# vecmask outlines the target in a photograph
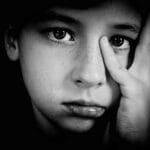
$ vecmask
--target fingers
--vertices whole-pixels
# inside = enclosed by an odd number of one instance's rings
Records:
[[[145,73],[148,68],[150,68],[150,14],[147,20],[146,25],[144,27],[140,37],[140,40],[135,52],[134,61],[130,69],[130,71],[134,73],[134,72]]]
[[[129,74],[127,69],[122,67],[119,63],[116,57],[116,54],[115,54],[113,49],[109,43],[107,37],[102,37],[100,41],[100,44],[102,53],[104,60],[105,65],[113,79],[118,83],[122,85],[125,85],[129,83],[131,84],[131,78]]]
[[[149,59],[150,55],[150,14],[149,17],[147,19],[146,24],[143,28],[143,30],[140,36],[140,40],[136,49],[135,56],[135,62],[139,62],[139,60],[142,64],[142,62],[145,63],[144,59],[145,61],[146,59],[144,58],[148,57]]]
[[[150,13],[147,19],[146,24],[143,29],[140,40],[140,45],[143,45],[141,46],[139,47],[145,49],[145,45],[146,45],[148,49],[150,46]]]

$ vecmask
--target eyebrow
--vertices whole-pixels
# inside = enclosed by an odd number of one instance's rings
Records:
[[[112,25],[113,28],[121,30],[126,30],[134,33],[137,34],[140,32],[140,27],[137,25],[136,24],[124,23],[118,24],[120,23]]]
[[[73,25],[81,26],[83,24],[80,21],[75,18],[72,17],[65,14],[66,15],[61,14],[58,12],[51,10],[49,11],[43,15],[39,16],[38,19],[40,22],[43,21],[58,21],[63,22],[68,24]],[[126,22],[124,23],[113,23],[113,25],[111,25],[111,27],[119,30],[126,30],[131,32],[135,34],[138,34],[140,31],[140,27],[137,25],[133,23],[134,24]]]
[[[48,20],[53,21],[58,21],[73,25],[81,25],[81,22],[78,20],[69,16],[61,14],[57,12],[50,10],[52,11],[48,11],[50,12],[43,14],[45,15],[40,16],[39,19],[41,21],[50,21]]]

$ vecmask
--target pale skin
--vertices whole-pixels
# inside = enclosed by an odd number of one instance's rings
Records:
[[[105,63],[112,77],[120,86],[122,96],[120,100],[120,105],[118,109],[117,116],[117,131],[119,132],[120,136],[131,142],[139,142],[137,141],[144,142],[147,138],[149,133],[150,119],[150,83],[150,47],[150,19],[148,19],[147,24],[141,36],[140,42],[136,49],[135,57],[134,61],[132,65],[128,70],[122,67],[121,66],[116,58],[113,50],[108,42],[107,37],[103,37],[101,40],[100,44],[102,48],[102,51]]]
[[[85,34],[78,35],[82,37],[76,41],[68,40],[69,33],[64,39],[67,39],[67,42],[57,43],[52,32],[48,30],[48,37],[40,33],[41,29],[47,29],[48,24],[34,26],[31,25],[24,29],[20,36],[20,39],[14,39],[7,36],[5,40],[7,53],[11,60],[15,60],[20,59],[26,86],[32,99],[34,110],[37,117],[43,128],[47,130],[55,131],[50,125],[41,113],[42,112],[48,117],[54,119],[57,123],[65,128],[81,132],[89,130],[94,125],[94,119],[85,120],[81,117],[68,117],[69,115],[63,110],[66,110],[62,104],[64,102],[77,101],[82,98],[86,101],[92,101],[97,104],[109,108],[119,94],[117,86],[119,84],[121,95],[120,103],[117,114],[117,120],[116,129],[120,136],[130,141],[144,141],[147,137],[149,122],[150,103],[149,96],[150,98],[149,92],[150,88],[149,84],[150,66],[149,62],[150,52],[148,48],[150,44],[149,40],[150,28],[149,21],[143,33],[139,44],[137,47],[133,64],[128,71],[125,67],[127,63],[127,52],[123,53],[121,52],[116,54],[104,35],[106,34],[110,36],[115,34],[107,31],[112,30],[116,33],[120,33],[120,30],[113,29],[109,27],[112,24],[117,24],[114,19],[109,22],[111,17],[112,18],[118,14],[123,13],[115,20],[120,22],[122,18],[129,22],[133,21],[134,15],[130,19],[128,16],[126,10],[122,12],[122,5],[118,7],[118,11],[112,11],[114,7],[110,7],[102,9],[92,10],[84,13],[73,11],[60,10],[60,14],[67,15],[78,20],[81,24],[85,26],[86,32],[80,31]],[[49,25],[58,27],[69,27],[63,22],[51,21]],[[111,77],[106,77],[105,72],[107,69]],[[133,24],[137,23],[136,18],[133,23]],[[134,37],[133,33],[129,33]],[[78,32],[80,33],[77,28],[75,28]],[[128,46],[127,42],[124,44]]]

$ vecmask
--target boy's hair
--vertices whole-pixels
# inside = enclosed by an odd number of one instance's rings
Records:
[[[89,8],[96,7],[104,3],[108,2],[112,3],[117,1],[118,2],[129,4],[129,6],[138,11],[141,15],[143,20],[145,21],[146,16],[148,8],[147,6],[149,6],[147,2],[149,0],[37,0],[39,1],[32,0],[28,1],[24,0],[19,1],[15,0],[11,1],[3,0],[3,2],[0,9],[1,19],[2,20],[0,26],[0,39],[4,34],[5,31],[10,25],[15,28],[14,29],[13,32],[14,30],[13,36],[18,37],[19,34],[22,28],[26,25],[31,22],[35,22],[37,16],[37,19],[47,10],[53,7],[58,7],[71,8],[81,10],[85,10]]]
[[[141,13],[143,14],[147,9],[146,7],[150,5],[147,5],[147,0],[40,0],[36,1],[30,0],[29,2],[27,1],[18,1],[14,0],[12,1],[5,1],[4,5],[3,3],[4,8],[2,8],[4,13],[5,13],[5,17],[2,19],[4,19],[6,23],[17,24],[22,22],[28,18],[30,18],[36,14],[37,13],[47,9],[51,7],[59,6],[62,7],[80,9],[86,9],[97,6],[100,4],[109,1],[107,2],[112,2],[119,1],[123,3],[124,2],[128,4],[136,9]]]
[[[19,1],[15,0],[11,1],[7,0],[2,0],[1,3],[2,4],[0,8],[0,15],[1,20],[0,25],[0,36],[3,36],[3,34],[8,27],[10,25],[14,27],[14,36],[18,36],[19,33],[23,26],[30,22],[34,22],[34,19],[40,15],[43,15],[39,12],[44,12],[52,7],[58,7],[71,8],[76,9],[83,10],[94,7],[98,6],[103,3],[108,2],[112,3],[118,1],[122,3],[126,3],[129,4],[130,7],[132,7],[139,12],[142,16],[143,20],[145,20],[149,4],[148,5],[148,0],[37,0],[29,0],[31,1],[21,0]]]

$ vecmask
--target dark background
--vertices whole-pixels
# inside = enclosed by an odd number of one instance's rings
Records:
[[[16,15],[16,21],[19,17],[21,19],[22,15],[26,15],[27,11],[28,12],[32,13],[32,8],[39,6],[43,9],[42,5],[43,1],[36,2],[34,1],[26,2],[28,1],[10,1],[12,2],[1,0],[0,3],[0,65],[0,95],[0,105],[1,115],[0,122],[1,126],[0,135],[0,149],[10,149],[16,148],[21,150],[25,148],[31,149],[33,144],[35,150],[35,144],[39,148],[40,145],[42,150],[47,147],[48,143],[45,138],[44,139],[42,135],[39,139],[32,134],[35,127],[34,117],[33,114],[30,99],[25,88],[22,83],[23,81],[21,76],[19,63],[10,61],[6,55],[3,38],[4,35],[5,23],[8,23],[9,19]],[[149,3],[145,0],[141,0],[140,5],[143,10],[149,10]],[[88,3],[88,1],[80,0],[80,6],[84,6],[84,3]],[[74,147],[70,147],[71,150]],[[126,149],[124,146],[122,149]],[[89,142],[84,142],[87,144]],[[63,0],[62,3],[65,1]],[[90,6],[90,1],[89,4]],[[50,148],[53,149],[55,148]]]

